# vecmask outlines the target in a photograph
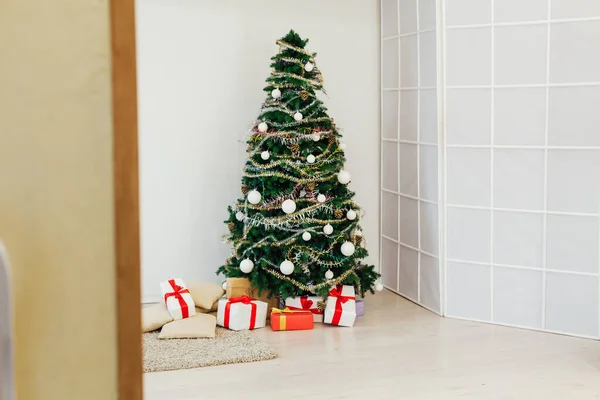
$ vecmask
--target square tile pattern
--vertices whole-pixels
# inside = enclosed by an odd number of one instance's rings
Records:
[[[438,198],[439,176],[438,165],[438,98],[437,83],[438,77],[436,17],[437,0],[398,0],[394,3],[389,1],[382,3],[383,37],[388,37],[383,42],[383,64],[382,83],[385,90],[383,95],[382,116],[382,145],[382,187],[389,190],[382,193],[382,234],[392,240],[382,239],[382,260],[383,281],[385,285],[437,312],[441,310],[439,243]],[[395,262],[389,261],[394,255],[398,255]]]
[[[436,31],[436,9],[436,0],[382,0],[383,37],[402,35],[383,41],[382,87],[395,89],[383,92],[382,133],[383,187],[399,194],[382,192],[382,233],[393,240],[382,239],[383,284],[437,312],[443,307],[440,286],[440,230],[446,246],[445,309],[450,316],[593,337],[599,337],[600,203],[600,114],[595,110],[600,101],[600,21],[595,19],[560,21],[555,20],[600,17],[600,0],[444,0],[445,14],[445,141],[438,140],[438,68]],[[439,198],[446,198],[445,222],[439,220]],[[438,193],[440,177],[445,178],[445,193]],[[446,154],[445,164],[439,166],[439,154]]]
[[[444,229],[447,249],[447,310],[449,315],[531,328],[595,337],[599,335],[598,284],[600,265],[600,182],[600,114],[596,109],[600,101],[600,20],[554,21],[559,19],[596,18],[600,16],[600,1],[594,0],[444,0],[446,9],[446,144],[446,172],[447,225]],[[421,207],[421,229],[425,216],[426,208]],[[484,26],[492,22],[501,25]]]

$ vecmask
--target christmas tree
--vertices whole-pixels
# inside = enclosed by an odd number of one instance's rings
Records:
[[[373,286],[379,277],[373,266],[360,262],[368,255],[359,224],[362,214],[360,207],[353,201],[354,193],[347,188],[352,176],[344,168],[344,145],[340,143],[341,135],[332,118],[328,116],[323,102],[317,98],[316,91],[323,91],[323,79],[315,61],[316,54],[304,49],[308,41],[303,39],[293,30],[276,42],[280,47],[279,53],[272,58],[271,74],[266,81],[267,96],[247,142],[248,159],[245,165],[242,186],[243,197],[233,206],[228,207],[229,217],[226,222],[231,233],[224,238],[233,245],[232,254],[217,271],[228,277],[247,277],[257,289],[280,295],[284,298],[313,293],[323,297],[337,284],[352,285],[361,296],[367,291],[373,292]]]

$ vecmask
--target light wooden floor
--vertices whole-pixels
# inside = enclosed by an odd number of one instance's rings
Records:
[[[270,328],[254,331],[279,352],[280,358],[271,361],[149,374],[145,374],[145,398],[149,400],[206,399],[370,399],[426,400],[445,399],[549,399],[572,400],[600,399],[600,342],[517,329],[441,318],[389,292],[385,291],[367,299],[365,316],[358,318],[354,328],[330,327],[318,323],[314,331],[272,332]]]

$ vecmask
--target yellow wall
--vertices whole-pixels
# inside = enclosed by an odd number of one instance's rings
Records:
[[[108,400],[117,398],[115,301],[114,292],[114,251],[109,13],[108,1],[54,0],[1,0],[0,5],[0,237],[6,244],[12,264],[16,319],[16,374],[19,399]]]

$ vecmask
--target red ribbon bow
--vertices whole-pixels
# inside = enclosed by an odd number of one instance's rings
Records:
[[[241,295],[243,296],[228,299],[228,301],[226,304],[224,316],[224,327],[229,329],[230,317],[230,310],[231,304],[240,303],[252,306],[251,307],[251,312],[249,329],[254,329],[256,320],[257,308],[257,304],[252,302],[255,300],[246,295]]]
[[[316,307],[315,308],[311,308],[311,307],[314,303],[313,301],[308,299],[308,297],[304,296],[305,297],[300,297],[301,307],[287,306],[288,305],[285,306],[291,310],[307,310],[313,313],[314,314],[322,314],[323,312]]]
[[[339,325],[341,318],[343,310],[342,305],[350,300],[355,300],[354,296],[342,296],[343,285],[338,285],[330,291],[329,296],[332,297],[336,297],[335,309],[331,324],[335,325]]]
[[[178,301],[182,312],[182,318],[189,318],[189,312],[188,305],[183,298],[182,294],[189,293],[189,290],[183,287],[176,284],[174,278],[168,281],[174,291],[165,294],[164,297],[165,304],[167,303],[167,299],[171,297],[175,297]]]

